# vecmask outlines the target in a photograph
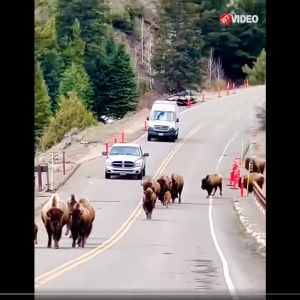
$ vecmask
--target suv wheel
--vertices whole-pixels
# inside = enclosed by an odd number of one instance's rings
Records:
[[[144,177],[146,172],[145,169],[147,167],[144,167],[142,173],[143,178]]]
[[[148,135],[147,137],[147,141],[151,141],[151,136]]]
[[[172,137],[170,139],[171,142],[175,142],[176,136]]]
[[[105,179],[110,179],[111,175],[106,172],[105,173]]]
[[[142,173],[137,174],[137,180],[142,180],[143,175],[143,171],[140,172]]]

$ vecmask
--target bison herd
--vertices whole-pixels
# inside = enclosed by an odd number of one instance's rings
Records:
[[[92,231],[93,223],[95,219],[95,210],[88,198],[82,198],[78,202],[72,194],[67,203],[60,199],[59,194],[53,194],[48,201],[43,207],[41,213],[41,218],[48,235],[48,242],[47,247],[51,249],[52,239],[54,240],[54,247],[58,250],[63,228],[66,225],[66,230],[65,235],[69,235],[72,240],[72,247],[76,247],[76,242],[79,247],[85,247],[86,241]],[[151,219],[153,210],[155,206],[157,199],[161,201],[162,204],[168,208],[178,198],[179,203],[181,203],[181,197],[184,185],[184,181],[183,177],[177,174],[173,173],[171,177],[163,175],[158,179],[151,177],[141,183],[143,190],[143,197],[142,204],[146,215],[146,219]],[[265,169],[266,160],[255,158],[252,165],[249,176],[249,183],[243,187],[248,189],[251,194],[253,190],[253,183],[255,182],[262,188],[264,181],[264,177],[263,173]],[[208,193],[207,197],[214,196],[218,188],[222,197],[222,176],[219,174],[208,174],[202,181],[201,188]],[[37,245],[37,239],[38,227],[34,222],[34,240]],[[245,168],[249,171],[250,161],[248,157],[245,161]],[[245,183],[248,179],[248,174],[244,178]],[[241,186],[241,179],[240,177],[238,185]]]

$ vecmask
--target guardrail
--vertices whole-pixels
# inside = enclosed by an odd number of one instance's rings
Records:
[[[254,193],[258,202],[264,210],[265,212],[266,210],[266,197],[263,192],[261,188],[258,186],[256,182],[254,182]]]

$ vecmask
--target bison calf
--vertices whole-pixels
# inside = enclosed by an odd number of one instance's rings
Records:
[[[247,185],[248,187],[248,193],[252,193],[254,188],[254,182],[256,182],[260,188],[262,188],[264,183],[264,175],[260,173],[254,172],[253,173],[249,173],[249,184],[248,181],[248,175],[243,176],[244,184],[243,182],[244,189],[247,189]],[[241,178],[240,177],[238,183],[239,189],[241,186]]]
[[[37,243],[37,239],[38,227],[36,223],[34,221],[34,239],[36,245]]]
[[[152,217],[152,212],[155,206],[156,198],[157,198],[156,195],[150,187],[148,187],[143,197],[143,208],[146,214],[146,219],[151,219]]]
[[[216,192],[218,187],[219,187],[220,191],[220,195],[222,196],[222,176],[219,174],[210,174],[205,177],[207,178],[202,179],[202,184],[201,186],[202,190],[206,190],[208,193],[207,199],[211,194],[214,189],[214,192],[212,196],[214,196]]]
[[[179,203],[181,203],[181,196],[184,184],[184,182],[183,177],[179,175],[174,173],[171,177],[171,188],[170,190],[172,199],[172,203],[174,203],[176,198],[180,199],[179,200]]]
[[[84,207],[81,203],[77,202],[76,202],[71,212],[70,213],[72,217],[71,232],[73,241],[72,244],[73,249],[75,247],[77,238],[79,238],[78,243],[78,245],[84,248],[89,231],[90,233],[91,220],[91,216],[88,209]]]
[[[164,197],[164,203],[167,207],[167,209],[170,204],[171,206],[171,195],[170,191],[166,191],[168,192],[165,192]]]

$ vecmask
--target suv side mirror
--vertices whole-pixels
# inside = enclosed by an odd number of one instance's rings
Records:
[[[146,120],[149,121],[149,116],[147,116]]]
[[[103,150],[102,154],[103,156],[107,156],[107,152],[104,152]]]
[[[179,122],[179,118],[178,119],[177,117],[176,122]]]
[[[149,155],[149,153],[145,153],[144,152],[143,157],[148,157]]]

